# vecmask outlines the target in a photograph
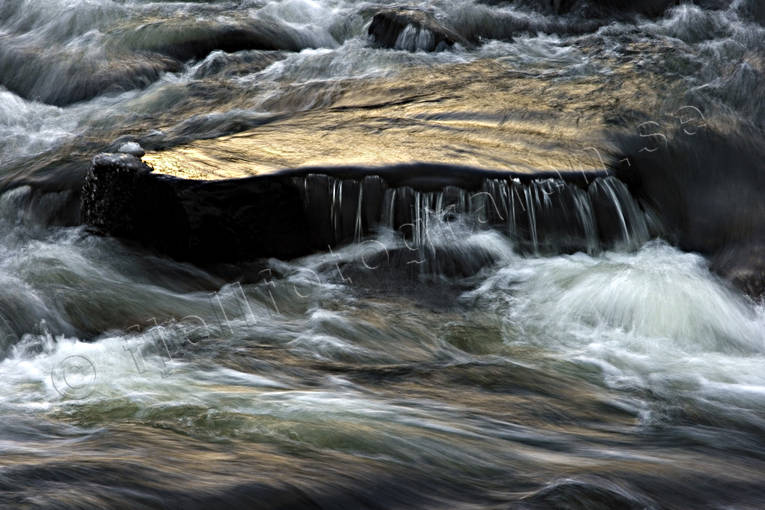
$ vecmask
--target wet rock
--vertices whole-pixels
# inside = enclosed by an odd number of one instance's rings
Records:
[[[277,50],[296,51],[317,46],[331,41],[317,41],[296,29],[272,20],[251,19],[246,22],[228,22],[192,19],[177,19],[145,23],[136,29],[126,30],[111,41],[110,45],[117,48],[128,48],[134,51],[158,53],[181,61],[204,58],[212,52],[218,50],[230,53],[246,50]]]
[[[128,154],[102,154],[94,157],[82,190],[82,220],[94,231],[132,241],[177,259],[201,263],[242,261],[267,257],[290,258],[310,253],[309,234],[300,192],[290,178],[266,176],[247,179],[217,181],[191,181],[156,174],[136,157]]]
[[[140,159],[145,155],[145,151],[143,149],[138,143],[134,142],[126,142],[119,147],[118,152],[121,153],[128,154]]]
[[[749,248],[765,246],[765,175],[762,163],[765,159],[765,142],[759,132],[745,127],[718,129],[686,125],[679,129],[664,130],[657,124],[651,132],[624,136],[617,142],[620,149],[614,169],[617,176],[627,184],[632,194],[656,215],[664,228],[666,239],[683,250],[700,253],[713,261],[712,269],[754,297],[762,292],[765,269],[765,250]]]
[[[745,245],[729,246],[722,250],[713,257],[710,264],[710,268],[744,293],[756,299],[765,298],[765,244],[753,245],[743,244]]]
[[[163,73],[180,71],[182,65],[177,61],[162,55],[97,54],[91,55],[60,47],[18,46],[11,44],[8,38],[0,37],[0,84],[23,98],[57,106],[64,106],[91,99],[103,94],[121,93],[130,90],[143,88],[158,80]]]
[[[151,243],[164,250],[173,248],[169,243],[174,239],[162,239],[174,231],[182,230],[182,222],[177,212],[172,195],[160,184],[154,187],[147,182],[152,169],[135,156],[130,154],[100,154],[93,159],[90,170],[86,176],[82,191],[81,219],[93,229],[118,237],[139,240],[158,237]],[[177,222],[173,229],[161,230],[157,225],[171,217]],[[160,216],[159,221],[155,222],[154,214]],[[174,210],[175,214],[169,214]]]
[[[411,51],[424,51],[431,52],[445,50],[457,43],[469,49],[475,45],[427,12],[413,9],[389,9],[376,13],[369,27],[368,33],[373,42],[380,47]]]
[[[177,259],[206,264],[252,261],[270,257],[290,259],[344,244],[374,232],[382,225],[401,230],[402,234],[411,238],[417,192],[441,192],[445,204],[473,202],[472,195],[485,196],[481,191],[487,179],[505,179],[514,186],[533,186],[532,181],[560,178],[559,174],[523,174],[441,164],[414,163],[377,167],[333,167],[299,168],[246,178],[214,181],[188,180],[153,173],[151,168],[131,154],[102,154],[94,158],[82,190],[82,220],[94,231],[132,241]],[[540,244],[548,237],[552,250],[582,246],[580,240],[569,239],[578,221],[577,216],[559,208],[545,208],[537,217]],[[459,255],[445,252],[436,258],[433,268],[444,274],[472,274],[477,268],[466,264]],[[602,172],[582,173],[567,174],[565,188],[579,196],[591,180],[603,177]],[[486,224],[504,224],[510,217],[487,203],[480,207],[477,197],[474,206],[486,211]],[[559,202],[561,208],[574,205],[568,194],[562,193]],[[395,187],[395,194],[386,192]],[[386,198],[396,197],[387,203]]]

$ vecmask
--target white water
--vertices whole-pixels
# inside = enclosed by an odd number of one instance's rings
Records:
[[[240,402],[236,394],[246,388],[291,387],[296,384],[288,372],[269,369],[273,376],[263,377],[234,373],[219,380],[220,369],[210,367],[204,357],[186,359],[186,349],[230,350],[247,339],[258,338],[302,357],[375,364],[450,359],[459,363],[483,358],[451,347],[438,333],[421,330],[416,321],[378,335],[373,317],[357,314],[357,306],[378,309],[381,305],[355,294],[354,284],[344,281],[343,268],[367,264],[363,271],[379,271],[368,263],[375,254],[417,247],[388,233],[375,240],[289,265],[278,263],[274,269],[288,276],[245,287],[246,301],[234,286],[222,289],[220,303],[214,294],[172,292],[129,279],[130,258],[115,265],[83,257],[83,249],[90,250],[76,235],[37,240],[17,239],[15,252],[36,251],[34,259],[25,258],[21,272],[13,268],[23,260],[15,257],[4,264],[5,301],[12,295],[29,313],[37,307],[46,334],[26,334],[1,363],[3,406],[56,406],[121,400],[198,405],[202,401],[216,409],[233,410],[229,401]],[[539,354],[523,362],[543,367],[552,360],[569,363],[586,372],[595,367],[594,381],[609,388],[648,390],[667,397],[679,396],[760,411],[765,404],[765,312],[712,275],[703,259],[654,241],[634,253],[610,252],[600,256],[519,257],[503,235],[449,222],[447,228],[432,220],[423,236],[432,247],[449,247],[454,257],[470,258],[481,252],[491,254],[497,265],[467,279],[476,287],[457,296],[468,321],[485,316],[500,325],[501,340],[507,347],[532,346]],[[76,302],[85,299],[132,307],[131,315],[144,318],[135,330],[107,333],[94,343],[81,341],[54,330],[88,318],[69,315],[99,312]],[[83,293],[69,298],[74,307],[52,306],[51,283],[63,277],[70,287],[78,281],[102,282],[100,294]],[[71,385],[73,393],[56,389],[57,368],[82,377]],[[327,390],[348,396],[345,384],[326,380]],[[279,394],[301,407],[303,392]],[[388,314],[398,306],[394,303],[374,313]],[[40,262],[55,252],[56,266]],[[198,331],[203,323],[213,332],[210,338]],[[218,390],[204,389],[216,381],[227,386]],[[165,327],[152,327],[152,312]],[[237,411],[250,415],[255,405]],[[71,400],[87,392],[86,401]],[[225,314],[215,307],[225,304]],[[494,353],[503,358],[503,348]]]

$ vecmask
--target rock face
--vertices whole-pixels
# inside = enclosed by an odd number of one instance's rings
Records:
[[[521,174],[441,164],[413,163],[374,168],[362,167],[301,168],[241,179],[194,181],[159,175],[132,154],[101,154],[94,158],[82,189],[81,219],[95,231],[135,242],[176,259],[205,264],[252,261],[270,257],[290,259],[363,238],[381,226],[397,230],[413,240],[421,232],[418,220],[437,207],[459,214],[464,212],[485,226],[494,226],[511,238],[519,251],[540,254],[598,250],[616,247],[636,247],[659,235],[686,251],[695,251],[708,257],[711,269],[752,297],[765,293],[765,176],[762,172],[765,146],[757,134],[737,132],[727,135],[695,128],[689,136],[686,129],[665,138],[638,136],[624,138],[611,174],[600,172]]]
[[[620,142],[619,164],[614,166],[615,174],[630,187],[631,193],[660,217],[667,239],[682,250],[700,253],[711,260],[713,269],[749,295],[760,296],[765,290],[765,248],[765,178],[765,142],[759,133],[746,128],[728,128],[726,132],[705,128],[685,126],[674,130],[625,137]]]
[[[429,52],[445,50],[457,43],[469,48],[475,45],[425,11],[410,9],[389,9],[376,13],[368,29],[369,36],[376,45],[387,48],[411,51],[425,51]]]
[[[592,201],[592,210],[611,216],[614,205],[608,201],[613,193],[601,196],[598,172],[568,174],[564,180],[557,174],[516,174],[449,165],[418,163],[376,168],[358,167],[305,168],[246,178],[214,181],[187,180],[153,173],[152,169],[131,154],[101,154],[94,158],[83,187],[81,213],[83,222],[95,231],[135,242],[176,259],[206,264],[247,261],[271,257],[290,259],[358,239],[383,226],[411,235],[413,226],[430,202],[437,198],[445,204],[480,214],[487,223],[503,225],[503,232],[512,231],[520,249],[551,251],[574,251],[600,245],[610,246],[622,232],[604,229],[602,239],[575,215],[566,210],[582,200]],[[511,196],[525,197],[525,205]],[[543,193],[550,193],[551,199],[541,200]]]
[[[288,179],[263,177],[255,180],[233,180],[213,182],[184,180],[156,174],[135,156],[126,154],[103,154],[95,157],[83,187],[81,220],[96,231],[132,241],[177,259],[203,263],[238,261],[268,257],[291,258],[312,252],[303,205],[297,189]]]
[[[742,244],[727,247],[719,251],[710,261],[710,268],[743,292],[755,298],[765,296],[765,244]]]
[[[173,191],[168,183],[151,175],[152,169],[135,156],[128,154],[102,154],[95,157],[82,189],[82,204],[81,213],[83,222],[98,231],[120,238],[134,240],[161,252],[176,256],[183,253],[183,240],[188,234],[188,223]]]

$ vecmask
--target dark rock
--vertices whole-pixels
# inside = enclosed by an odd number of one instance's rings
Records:
[[[739,287],[753,292],[761,287],[765,266],[765,250],[749,251],[752,246],[765,246],[765,164],[765,141],[761,133],[751,128],[728,128],[724,131],[695,127],[662,132],[658,124],[652,132],[621,137],[617,143],[619,147],[618,163],[613,166],[617,176],[628,185],[632,194],[637,197],[660,218],[669,241],[685,251],[697,252],[711,258],[715,269]]]
[[[188,243],[183,245],[186,252],[177,257],[205,262],[236,261],[273,257],[283,259],[289,259],[308,254],[317,248],[311,244],[310,226],[299,189],[292,180],[276,176],[265,175],[255,178],[206,182],[200,181],[173,182],[189,228]]]
[[[265,19],[251,19],[246,22],[227,22],[192,19],[164,20],[143,24],[137,29],[127,30],[115,37],[109,44],[116,48],[129,48],[135,51],[159,53],[183,61],[194,59],[202,59],[215,50],[220,50],[230,53],[246,50],[276,50],[297,51],[316,46],[316,42],[308,36],[289,26]]]
[[[239,179],[212,181],[187,180],[155,174],[135,156],[124,154],[105,154],[95,157],[82,190],[82,220],[95,231],[133,241],[177,259],[206,264],[249,261],[271,257],[289,259],[349,242],[372,233],[381,225],[398,230],[404,235],[412,238],[421,193],[438,192],[444,207],[463,207],[469,202],[471,211],[483,210],[481,224],[501,226],[502,231],[512,231],[514,239],[523,250],[558,252],[597,248],[597,232],[583,232],[577,203],[588,196],[586,188],[605,174],[597,172],[564,174],[520,174],[440,164],[414,163],[375,168],[359,167],[304,168]],[[440,267],[445,259],[460,261],[459,257],[439,257],[433,267],[442,272],[470,273],[475,267]],[[615,240],[606,232],[601,242],[610,246]],[[527,211],[529,207],[537,207],[536,216]],[[526,206],[516,199],[527,196]],[[486,189],[488,178],[493,183]]]
[[[761,240],[765,243],[765,202],[761,199],[765,193],[765,141],[759,133],[735,130],[725,133],[709,129],[694,128],[693,134],[686,134],[682,129],[661,133],[658,127],[655,136],[640,135],[628,136],[620,140],[621,163],[614,166],[615,174],[629,186],[630,190],[659,214],[671,240],[683,250],[712,255],[727,247]]]
[[[117,237],[134,240],[172,256],[180,256],[186,252],[183,242],[188,235],[188,223],[172,189],[164,179],[151,174],[152,169],[135,156],[127,154],[102,154],[95,157],[82,189],[82,220],[93,229]]]
[[[421,50],[430,52],[444,50],[458,43],[469,49],[475,45],[463,37],[454,30],[438,20],[430,14],[424,11],[412,9],[388,9],[377,13],[372,20],[368,30],[369,35],[376,45],[387,48],[411,51]]]
[[[147,247],[178,259],[202,263],[237,261],[268,257],[291,258],[312,252],[300,192],[291,179],[267,176],[250,179],[215,181],[192,181],[154,174],[151,168],[132,155],[122,154],[103,154],[95,157],[83,187],[82,220],[96,231],[137,242]]]
[[[740,245],[727,247],[716,254],[711,261],[710,268],[740,290],[748,295],[756,298],[765,296],[765,245]]]

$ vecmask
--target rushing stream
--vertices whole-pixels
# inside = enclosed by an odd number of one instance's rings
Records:
[[[432,0],[400,5],[424,9],[471,43],[425,52],[432,39],[409,26],[390,49],[371,42],[367,31],[374,14],[389,5],[357,0],[146,1],[142,0],[0,0],[0,508],[285,508],[752,509],[765,507],[765,307],[715,274],[704,256],[675,248],[656,213],[633,199],[622,182],[605,176],[583,188],[566,188],[566,232],[548,226],[558,181],[487,180],[480,192],[450,200],[444,193],[414,193],[406,228],[394,219],[396,195],[389,189],[378,229],[368,235],[334,209],[327,213],[341,246],[299,259],[204,267],[181,263],[79,226],[79,185],[93,155],[137,140],[157,171],[188,177],[235,177],[302,165],[375,165],[412,161],[456,163],[521,172],[602,170],[614,133],[637,132],[651,149],[671,129],[747,130],[760,138],[765,127],[765,11],[760,0],[711,1],[676,6],[657,17],[582,9],[554,14],[560,3]],[[603,244],[604,226],[593,213],[606,199],[613,236]],[[343,196],[342,180],[332,183],[334,208]]]

